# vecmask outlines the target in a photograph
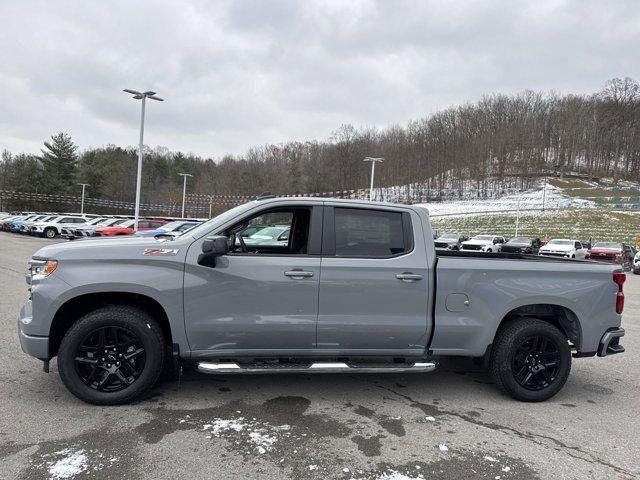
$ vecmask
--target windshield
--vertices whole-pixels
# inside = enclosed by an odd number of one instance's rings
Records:
[[[124,227],[133,227],[135,222],[135,220],[127,220],[117,224],[118,225]]]
[[[177,229],[181,227],[185,223],[182,221],[174,221],[165,224],[158,228],[160,230],[168,231],[172,231]]]
[[[95,225],[101,223],[106,219],[104,218],[96,218],[91,220],[85,223],[88,225]]]
[[[531,239],[527,237],[515,237],[511,239],[506,243],[515,244],[526,244],[530,243]]]
[[[570,240],[557,239],[553,239],[548,242],[549,245],[573,245],[574,242]]]
[[[601,248],[618,249],[622,249],[622,244],[614,242],[596,242],[593,246],[593,248]]]
[[[458,240],[460,237],[460,235],[451,233],[447,233],[449,234],[444,234],[437,238],[439,239],[436,240]]]
[[[494,237],[490,235],[478,235],[474,237],[473,236],[473,240],[489,241],[493,241],[493,239]]]
[[[108,219],[100,223],[101,225],[108,226],[118,225],[124,222],[126,220],[124,219]]]
[[[250,236],[249,238],[256,239],[269,239],[278,237],[282,233],[286,231],[289,227],[268,227],[264,228]]]
[[[220,224],[225,222],[233,218],[242,212],[249,208],[250,204],[242,204],[224,212],[201,224],[191,229],[189,229],[188,233],[193,236],[197,238],[203,235],[209,231],[215,223]]]

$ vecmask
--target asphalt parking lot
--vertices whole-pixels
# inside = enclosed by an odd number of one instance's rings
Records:
[[[465,478],[512,479],[635,478],[640,476],[640,375],[640,359],[634,355],[640,345],[640,276],[628,275],[624,321],[626,354],[604,358],[576,359],[567,386],[552,400],[539,404],[519,403],[498,393],[486,375],[444,368],[429,374],[368,374],[211,377],[188,371],[179,382],[161,384],[149,397],[134,405],[101,408],[82,403],[64,389],[53,361],[50,375],[42,372],[42,363],[23,354],[18,343],[16,321],[19,308],[26,296],[25,272],[28,257],[50,241],[0,232],[0,477],[5,479],[78,478],[228,479],[232,478],[359,479],[400,480],[418,478],[458,479]]]

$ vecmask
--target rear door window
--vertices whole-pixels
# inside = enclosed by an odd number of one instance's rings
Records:
[[[382,258],[400,255],[408,252],[408,243],[404,233],[402,213],[396,212],[368,209],[346,208],[334,208],[335,228],[335,255],[343,257],[359,257]]]

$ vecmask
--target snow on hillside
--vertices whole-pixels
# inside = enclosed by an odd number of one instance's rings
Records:
[[[536,189],[484,200],[467,200],[423,203],[418,204],[428,209],[432,217],[443,216],[462,216],[480,213],[517,211],[519,207],[522,214],[538,212],[543,208],[543,196],[545,209],[575,209],[596,208],[597,204],[592,201],[568,196],[562,193],[562,189],[547,184],[546,191],[541,187]]]

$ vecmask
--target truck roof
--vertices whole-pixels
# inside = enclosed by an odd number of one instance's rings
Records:
[[[364,206],[382,206],[386,207],[418,209],[425,211],[429,210],[423,206],[403,204],[387,202],[380,202],[356,199],[347,199],[327,197],[267,197],[260,199],[254,200],[254,202],[263,204],[270,203],[292,202],[299,201],[328,202]]]

